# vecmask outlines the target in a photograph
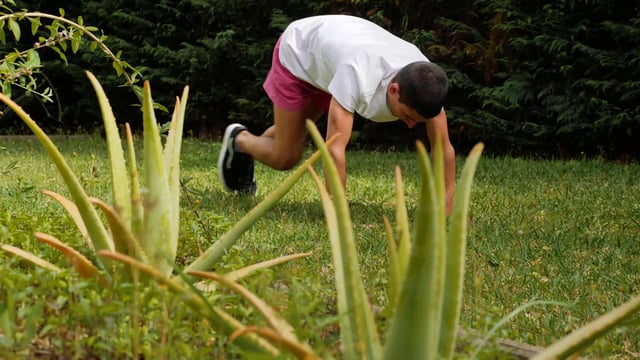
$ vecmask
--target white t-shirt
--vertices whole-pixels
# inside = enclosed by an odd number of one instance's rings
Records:
[[[292,22],[281,35],[279,58],[281,63],[296,77],[330,94],[346,109],[372,121],[381,122],[398,120],[388,109],[386,103],[387,88],[394,75],[404,66],[415,61],[429,61],[416,46],[394,35],[375,24],[362,18],[344,15],[323,15],[303,19]]]

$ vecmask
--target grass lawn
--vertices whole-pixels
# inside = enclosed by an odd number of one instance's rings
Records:
[[[497,336],[544,347],[577,327],[640,293],[640,165],[591,160],[543,161],[484,156],[477,169],[471,201],[462,327],[485,334],[500,320],[519,306],[536,300],[557,301],[563,305],[538,305],[527,308],[499,329]],[[0,251],[0,352],[14,356],[75,354],[108,358],[129,356],[134,349],[159,357],[224,358],[233,348],[177,299],[157,288],[142,289],[140,298],[134,297],[130,284],[115,284],[115,292],[78,279],[69,271],[56,275],[28,265]],[[318,192],[307,174],[284,199],[244,235],[215,270],[224,271],[287,254],[311,251],[313,256],[258,273],[244,284],[281,312],[322,357],[332,357],[339,354],[331,253]],[[38,191],[43,188],[66,194],[66,188],[37,141],[0,139],[0,243],[18,246],[65,268],[66,258],[32,238],[35,231],[50,233],[81,250],[84,245],[72,222],[58,205]],[[414,211],[418,187],[415,153],[351,151],[348,156],[348,196],[363,275],[373,309],[385,309],[387,278],[387,253],[382,216],[395,217],[393,167],[401,166],[410,214]],[[189,262],[215,241],[288,175],[257,164],[258,194],[254,199],[225,193],[217,177],[216,165],[219,144],[185,139],[182,157],[183,191],[179,266]],[[105,144],[99,138],[57,140],[57,144],[91,195],[110,202]],[[626,358],[640,356],[640,320],[638,316],[595,343],[586,355],[596,358]],[[234,314],[248,324],[261,321],[251,308],[232,294],[220,290],[211,296],[217,301],[232,304]],[[384,311],[378,313],[381,330],[385,328]],[[127,325],[135,315],[141,320],[137,325]],[[459,168],[465,158],[459,153]]]

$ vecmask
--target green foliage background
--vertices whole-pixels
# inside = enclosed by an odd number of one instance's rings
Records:
[[[443,66],[449,74],[452,86],[448,105],[452,138],[459,151],[465,151],[478,141],[486,142],[488,153],[570,157],[591,155],[629,159],[640,157],[640,115],[640,0],[433,0],[271,1],[265,0],[103,1],[50,1],[20,1],[20,7],[56,13],[61,6],[69,16],[83,15],[85,23],[97,26],[109,36],[106,44],[132,65],[142,68],[146,79],[150,79],[156,101],[171,107],[174,95],[187,84],[193,89],[186,125],[188,132],[195,136],[216,138],[227,123],[239,121],[247,124],[258,133],[271,123],[271,104],[262,91],[261,84],[269,68],[272,48],[280,32],[291,20],[316,14],[345,13],[368,18],[419,46],[429,58]],[[102,53],[85,51],[63,64],[52,53],[44,71],[59,96],[59,104],[45,106],[32,96],[17,99],[51,131],[92,131],[99,127],[99,118],[82,71],[90,68],[104,85],[121,122],[140,119],[135,98],[129,89],[118,87],[121,83]],[[396,124],[380,125],[358,120],[355,144],[388,148],[412,146],[416,137],[424,139],[424,129],[410,130]],[[20,124],[6,113],[0,122],[0,132],[21,132]],[[23,46],[29,46],[30,39],[23,39]],[[21,44],[8,43],[9,49]]]

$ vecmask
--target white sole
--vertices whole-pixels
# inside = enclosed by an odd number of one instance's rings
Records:
[[[243,125],[236,123],[227,126],[224,134],[221,148],[220,153],[218,159],[218,172],[220,180],[225,190],[230,191],[234,191],[228,187],[224,179],[223,173],[224,161],[224,156],[228,147],[232,131],[239,127],[244,127]]]

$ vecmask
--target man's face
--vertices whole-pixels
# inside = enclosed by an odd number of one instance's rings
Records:
[[[428,120],[419,114],[415,110],[404,104],[399,101],[399,86],[395,83],[389,85],[387,96],[387,105],[391,113],[395,116],[401,121],[405,123],[409,128],[413,128],[416,124],[420,123],[424,123]]]

